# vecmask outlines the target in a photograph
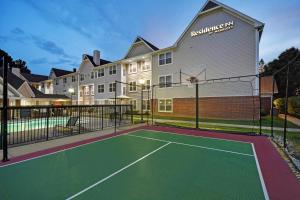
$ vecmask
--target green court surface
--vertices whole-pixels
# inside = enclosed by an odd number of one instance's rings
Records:
[[[260,171],[252,144],[232,141],[159,132],[140,130],[126,134],[95,142],[45,156],[6,166],[0,168],[0,199],[111,199],[126,199],[131,200],[136,199],[163,200],[185,199],[189,200],[198,199],[268,199],[263,180],[260,175]]]

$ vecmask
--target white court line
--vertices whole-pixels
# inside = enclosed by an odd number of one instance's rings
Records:
[[[254,145],[252,142],[252,147],[255,159],[258,172],[259,176],[263,191],[265,199],[265,200],[269,200],[269,198],[265,183],[263,178],[259,162],[257,156]]]
[[[159,141],[164,142],[170,142],[174,144],[187,146],[199,148],[211,150],[224,152],[228,153],[241,155],[248,156],[253,156],[255,155],[243,153],[232,151],[225,150],[221,149],[212,148],[203,146],[190,144],[177,142],[173,141],[157,139],[156,138],[140,136],[129,134],[125,134],[128,136],[136,137],[144,139]]]
[[[102,183],[112,177],[118,174],[126,169],[142,160],[160,150],[168,145],[172,143],[173,142],[169,142],[165,144],[156,149],[140,158],[137,160],[118,170],[110,175],[102,179],[86,188],[75,194],[70,197],[69,197],[65,200],[70,200],[75,198],[85,192]]]
[[[251,142],[249,142],[234,140],[229,139],[217,138],[212,137],[197,135],[192,135],[181,133],[171,132],[163,130],[163,131],[147,129],[141,129],[139,130],[154,132],[169,134],[181,136],[194,137],[198,138],[202,138],[214,140],[228,141],[238,143],[242,143],[251,144]],[[208,132],[210,131],[208,130],[203,130]]]

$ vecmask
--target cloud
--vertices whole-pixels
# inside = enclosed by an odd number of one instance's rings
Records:
[[[68,57],[72,57],[65,53],[64,49],[60,47],[53,42],[34,35],[31,35],[31,37],[36,46],[45,51],[51,54],[56,55]]]
[[[21,35],[25,35],[25,32],[21,29],[17,27],[12,30],[11,31],[12,34]]]
[[[63,48],[58,46],[55,42],[48,40],[45,39],[39,36],[33,34],[27,33],[25,31],[18,27],[16,27],[9,32],[12,33],[8,36],[2,36],[3,38],[3,40],[12,40],[23,43],[28,42],[30,42],[40,49],[49,53],[56,56],[61,56],[69,58],[72,58],[72,56],[68,55],[64,50]],[[0,38],[1,40],[1,36]]]

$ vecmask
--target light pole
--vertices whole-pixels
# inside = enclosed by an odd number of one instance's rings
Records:
[[[143,89],[145,82],[145,80],[144,79],[140,79],[139,82],[139,83],[141,86],[141,123],[143,123],[144,122],[143,117]]]

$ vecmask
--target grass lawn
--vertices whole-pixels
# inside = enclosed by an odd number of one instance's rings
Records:
[[[207,122],[227,124],[249,125],[254,126],[259,126],[259,121],[245,120],[233,120],[211,119],[200,119],[199,125],[201,129],[221,131],[240,134],[243,133],[259,133],[259,128],[248,128],[234,127],[218,125],[211,125],[200,122]],[[168,125],[187,128],[195,128],[195,123],[191,123],[196,119],[192,118],[167,117],[156,117],[156,119],[166,119],[166,121],[159,123],[163,125]],[[287,132],[287,138],[289,142],[293,145],[293,149],[295,152],[297,158],[300,159],[300,131],[298,132]],[[284,128],[284,120],[278,117],[274,117],[274,123],[273,121],[274,127]],[[262,118],[262,126],[270,127],[271,123],[271,117],[267,116]],[[288,121],[287,126],[289,128],[300,128],[300,127]],[[274,130],[274,135],[283,137],[283,131]],[[133,117],[135,123],[140,123],[140,116],[137,115]],[[263,129],[262,133],[267,135],[271,135],[271,131]],[[143,117],[145,121],[148,117]],[[149,117],[150,122],[152,117]],[[177,119],[179,121],[173,121]]]
[[[219,123],[228,124],[247,125],[254,125],[258,126],[259,124],[259,120],[234,120],[216,119],[200,118],[200,123],[202,122]],[[155,116],[155,119],[177,120],[187,121],[191,121],[189,122],[195,121],[195,118],[181,117],[175,117],[159,116]],[[276,127],[281,127],[281,129],[284,125],[284,120],[278,117],[274,117],[273,120],[273,126]],[[271,117],[269,116],[264,116],[266,117],[262,117],[262,126],[271,126]],[[300,128],[300,126],[298,126],[290,122],[287,122],[288,129],[289,128]],[[136,121],[140,120],[140,115],[134,115],[134,120]],[[145,114],[144,119],[145,120],[147,120],[147,116]],[[151,121],[151,116],[149,116],[149,120]]]

